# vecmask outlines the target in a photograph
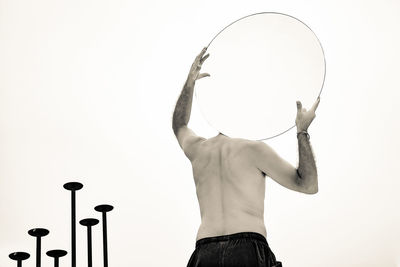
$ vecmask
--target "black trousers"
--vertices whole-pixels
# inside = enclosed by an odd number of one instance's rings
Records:
[[[242,232],[234,234],[204,238],[197,241],[195,250],[192,254],[186,267],[280,267],[282,266],[281,262],[277,261],[264,236],[258,233],[252,232]]]

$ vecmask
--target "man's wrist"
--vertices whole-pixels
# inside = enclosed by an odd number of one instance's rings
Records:
[[[310,139],[310,136],[306,130],[302,130],[300,131],[297,132],[297,137],[298,139],[300,135],[303,135],[307,137],[307,139]]]
[[[296,125],[297,133],[304,131],[307,132],[308,130],[308,126],[307,128],[303,126],[303,127],[300,125]]]

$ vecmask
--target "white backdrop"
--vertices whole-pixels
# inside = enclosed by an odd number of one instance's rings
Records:
[[[398,113],[395,106],[400,98],[398,74],[400,55],[400,2],[395,0],[355,1],[338,0],[334,1],[170,1],[84,0],[54,1],[0,0],[0,267],[15,266],[7,254],[19,250],[28,251],[32,256],[23,266],[34,266],[34,240],[26,232],[33,227],[46,227],[52,232],[43,241],[42,266],[51,266],[53,262],[43,252],[53,248],[70,249],[69,193],[61,187],[66,181],[79,180],[86,186],[77,195],[79,219],[100,215],[92,209],[96,204],[109,203],[116,207],[109,215],[109,266],[185,266],[193,250],[200,218],[190,164],[178,146],[171,128],[172,111],[194,57],[223,26],[240,17],[254,12],[273,11],[290,14],[302,20],[314,30],[324,47],[327,61],[327,77],[318,113],[310,131],[319,172],[319,193],[311,196],[289,191],[268,179],[265,204],[265,219],[270,247],[285,267],[400,266],[399,162],[400,136]],[[284,157],[297,164],[296,133],[292,131],[268,142]],[[207,137],[217,134],[203,120],[195,104],[190,126],[199,134]],[[84,228],[78,224],[78,266],[86,266],[86,237]],[[102,266],[101,227],[94,228],[94,266]],[[60,266],[70,266],[70,260],[69,256],[61,260]]]

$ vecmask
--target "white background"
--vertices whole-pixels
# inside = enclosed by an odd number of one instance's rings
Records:
[[[317,117],[310,129],[319,172],[319,194],[310,196],[290,191],[269,180],[266,188],[265,217],[269,245],[285,267],[396,266],[400,263],[399,164],[400,134],[397,104],[400,98],[398,72],[400,37],[400,1],[365,1],[172,1],[36,0],[0,0],[0,267],[16,266],[7,256],[14,251],[28,251],[32,256],[23,266],[35,266],[34,239],[26,233],[33,227],[46,227],[52,232],[43,241],[42,266],[53,266],[51,261],[43,252],[55,248],[70,249],[69,193],[62,188],[63,183],[73,180],[81,181],[85,186],[78,194],[78,218],[100,217],[93,209],[96,204],[109,203],[116,207],[109,215],[109,266],[185,266],[193,250],[200,218],[190,164],[178,146],[171,128],[172,111],[193,59],[216,32],[228,23],[247,14],[263,11],[283,12],[300,18],[314,30],[324,46],[327,62],[327,77]],[[295,132],[291,132],[268,142],[284,157],[296,165],[297,155]],[[197,133],[207,137],[216,134],[202,119],[194,105],[191,125]],[[86,266],[86,237],[84,228],[78,224],[78,266]],[[94,266],[102,266],[101,241],[101,226],[94,229]],[[70,257],[64,257],[59,266],[70,266]]]

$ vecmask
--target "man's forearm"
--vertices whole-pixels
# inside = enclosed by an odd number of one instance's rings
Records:
[[[185,84],[179,97],[173,114],[173,125],[172,125],[175,135],[177,135],[177,133],[178,129],[188,124],[190,118],[192,103],[194,86],[194,82],[188,80],[185,83]]]
[[[299,183],[311,192],[318,192],[318,178],[315,160],[313,154],[309,139],[308,139],[307,135],[300,133],[298,136],[299,161],[299,165],[297,170],[299,177]]]
[[[202,65],[209,55],[204,55],[207,49],[206,46],[196,58],[192,65],[188,76],[184,86],[180,95],[177,102],[173,115],[173,120],[172,127],[175,134],[177,136],[178,131],[180,127],[187,126],[189,121],[191,112],[193,95],[193,92],[196,80],[209,76],[209,74],[207,73],[200,74],[200,70]]]

